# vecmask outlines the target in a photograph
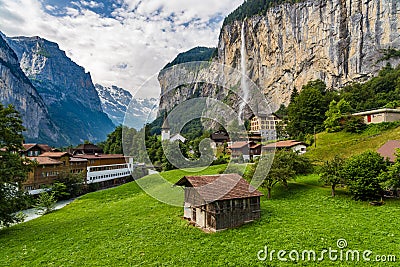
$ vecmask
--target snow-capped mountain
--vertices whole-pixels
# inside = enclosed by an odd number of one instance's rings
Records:
[[[132,102],[129,112],[133,113],[131,117],[138,118],[131,122],[126,126],[132,127],[139,130],[143,127],[145,123],[151,122],[156,118],[157,110],[156,105],[157,107],[158,100],[154,98],[146,99],[137,99],[133,98],[130,92],[122,88],[115,86],[107,87],[99,84],[94,84],[100,98],[103,110],[113,122],[114,124],[119,125],[123,124],[126,111],[131,102]]]

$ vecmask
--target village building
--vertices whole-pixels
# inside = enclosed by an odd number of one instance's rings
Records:
[[[167,117],[165,116],[163,124],[161,128],[161,140],[163,141],[167,141],[167,140],[171,142],[180,141],[183,143],[186,142],[186,138],[179,134],[180,133],[171,136],[171,130]]]
[[[388,140],[384,145],[380,147],[377,151],[380,155],[386,159],[387,159],[392,163],[394,163],[395,162],[397,158],[396,154],[399,149],[400,151],[400,140]]]
[[[36,157],[28,157],[28,159],[32,160],[35,164],[32,171],[28,175],[27,179],[22,185],[25,191],[27,191],[31,194],[37,194],[41,192],[44,188],[52,186],[56,180],[60,178],[63,175],[71,173],[81,173],[85,178],[86,172],[87,161],[82,159],[74,159],[70,153],[66,152],[45,152]]]
[[[170,138],[170,127],[167,116],[165,115],[163,123],[161,129],[161,139],[162,141],[169,140]]]
[[[306,153],[306,148],[307,148],[305,143],[300,141],[292,140],[284,140],[286,141],[281,141],[273,143],[270,143],[266,145],[262,148],[264,152],[269,152],[277,150],[287,149],[291,149],[294,153],[295,152],[299,154],[303,154]]]
[[[261,155],[261,149],[262,145],[257,143],[253,141],[237,141],[239,142],[234,142],[229,145],[228,148],[231,152],[231,159],[237,159],[241,157],[246,161],[252,160],[252,159]]]
[[[46,152],[49,152],[53,150],[51,147],[45,144],[23,144],[23,147],[24,149],[20,151],[21,156],[30,157],[36,157]]]
[[[67,151],[73,155],[84,154],[101,154],[103,153],[103,149],[93,144],[89,143],[90,144],[82,144],[78,146],[75,148],[69,149],[69,151]]]
[[[22,186],[24,190],[31,194],[37,194],[43,191],[44,188],[51,186],[54,182],[59,176],[60,172],[60,167],[63,163],[60,161],[52,159],[48,157],[29,157],[29,159],[33,161],[36,165],[31,172],[28,173],[27,180],[23,182]]]
[[[260,198],[263,194],[254,188],[238,174],[220,174],[220,175],[186,176],[179,180],[175,185],[178,186],[184,186],[184,218],[188,220],[195,225],[205,230],[214,232],[230,228],[236,227],[255,220],[261,218],[260,202]]]
[[[280,123],[284,128],[286,126],[282,124],[283,120],[281,118],[274,114],[265,114],[259,113],[251,118],[250,123],[250,132],[256,134],[261,134],[262,137],[266,140],[274,140],[278,139],[277,134],[277,128]]]
[[[172,136],[170,139],[171,142],[179,141],[183,143],[186,142],[186,138],[179,134],[179,133],[177,134]]]
[[[400,109],[396,109],[382,108],[383,109],[379,109],[361,112],[355,113],[351,115],[354,116],[361,116],[364,118],[364,122],[367,124],[398,121],[400,120]]]
[[[132,157],[126,157],[121,154],[102,154],[102,149],[92,144],[83,144],[74,149],[70,150],[73,154],[66,152],[55,152],[49,151],[45,152],[35,153],[40,155],[33,157],[27,157],[36,163],[33,169],[28,175],[28,179],[22,184],[24,190],[32,194],[37,194],[43,191],[43,188],[50,187],[63,175],[68,174],[81,174],[85,184],[93,184],[98,183],[100,188],[112,186],[126,182],[134,170],[139,170],[142,176],[147,174],[146,165],[135,163]],[[32,151],[39,151],[37,150],[29,150]]]

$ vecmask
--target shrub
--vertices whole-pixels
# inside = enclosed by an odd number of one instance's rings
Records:
[[[345,163],[343,167],[343,176],[345,180],[349,187],[350,192],[355,200],[372,200],[382,196],[383,191],[380,184],[382,181],[379,175],[387,169],[387,165],[384,159],[377,152],[367,151],[359,155],[354,156],[348,159]]]

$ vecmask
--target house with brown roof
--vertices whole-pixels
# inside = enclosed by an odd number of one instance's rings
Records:
[[[19,152],[22,156],[31,157],[36,157],[46,152],[48,152],[52,151],[52,148],[49,146],[45,144],[38,144],[34,143],[36,144],[23,144],[23,150]]]
[[[287,149],[291,149],[293,152],[297,152],[298,154],[302,154],[306,153],[306,145],[304,142],[293,140],[284,140],[286,141],[282,141],[266,144],[268,145],[263,146],[263,151],[265,152],[269,152],[277,150]]]
[[[22,183],[23,189],[31,194],[36,194],[41,192],[40,189],[46,188],[53,184],[55,180],[59,177],[60,172],[60,168],[63,164],[61,161],[47,157],[29,157],[29,159],[33,161],[35,165],[32,171],[28,173],[27,180]]]
[[[388,140],[384,145],[380,147],[377,151],[380,155],[386,159],[387,158],[390,162],[394,163],[395,162],[397,157],[396,154],[399,149],[400,151],[400,140]]]
[[[184,186],[184,218],[188,220],[195,225],[205,230],[214,232],[230,228],[236,227],[255,220],[261,218],[260,202],[260,198],[263,194],[257,190],[252,186],[238,174],[220,174],[221,175],[185,176],[174,185],[179,186]]]
[[[28,178],[22,185],[25,191],[27,191],[32,194],[40,193],[43,188],[52,186],[55,181],[60,178],[62,174],[66,174],[71,173],[76,174],[81,173],[86,178],[87,159],[73,158],[72,155],[67,152],[45,152],[36,157],[27,157],[35,163],[32,171],[28,174]]]
[[[252,141],[237,141],[239,142],[234,142],[228,146],[228,150],[229,148],[231,152],[231,157],[232,159],[236,159],[242,156],[245,161],[247,161],[253,159],[253,158],[261,155],[261,144],[257,144],[256,142]]]
[[[90,144],[82,144],[78,146],[75,148],[69,149],[71,150],[67,151],[73,155],[86,154],[101,154],[103,153],[103,149],[93,144],[89,143]]]

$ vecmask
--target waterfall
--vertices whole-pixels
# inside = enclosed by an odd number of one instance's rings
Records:
[[[239,106],[238,120],[240,124],[242,121],[242,116],[243,110],[246,105],[248,100],[248,96],[249,92],[246,77],[247,79],[246,62],[246,54],[245,33],[244,28],[245,24],[245,23],[244,19],[242,23],[241,34],[241,80],[242,98],[241,102]]]

